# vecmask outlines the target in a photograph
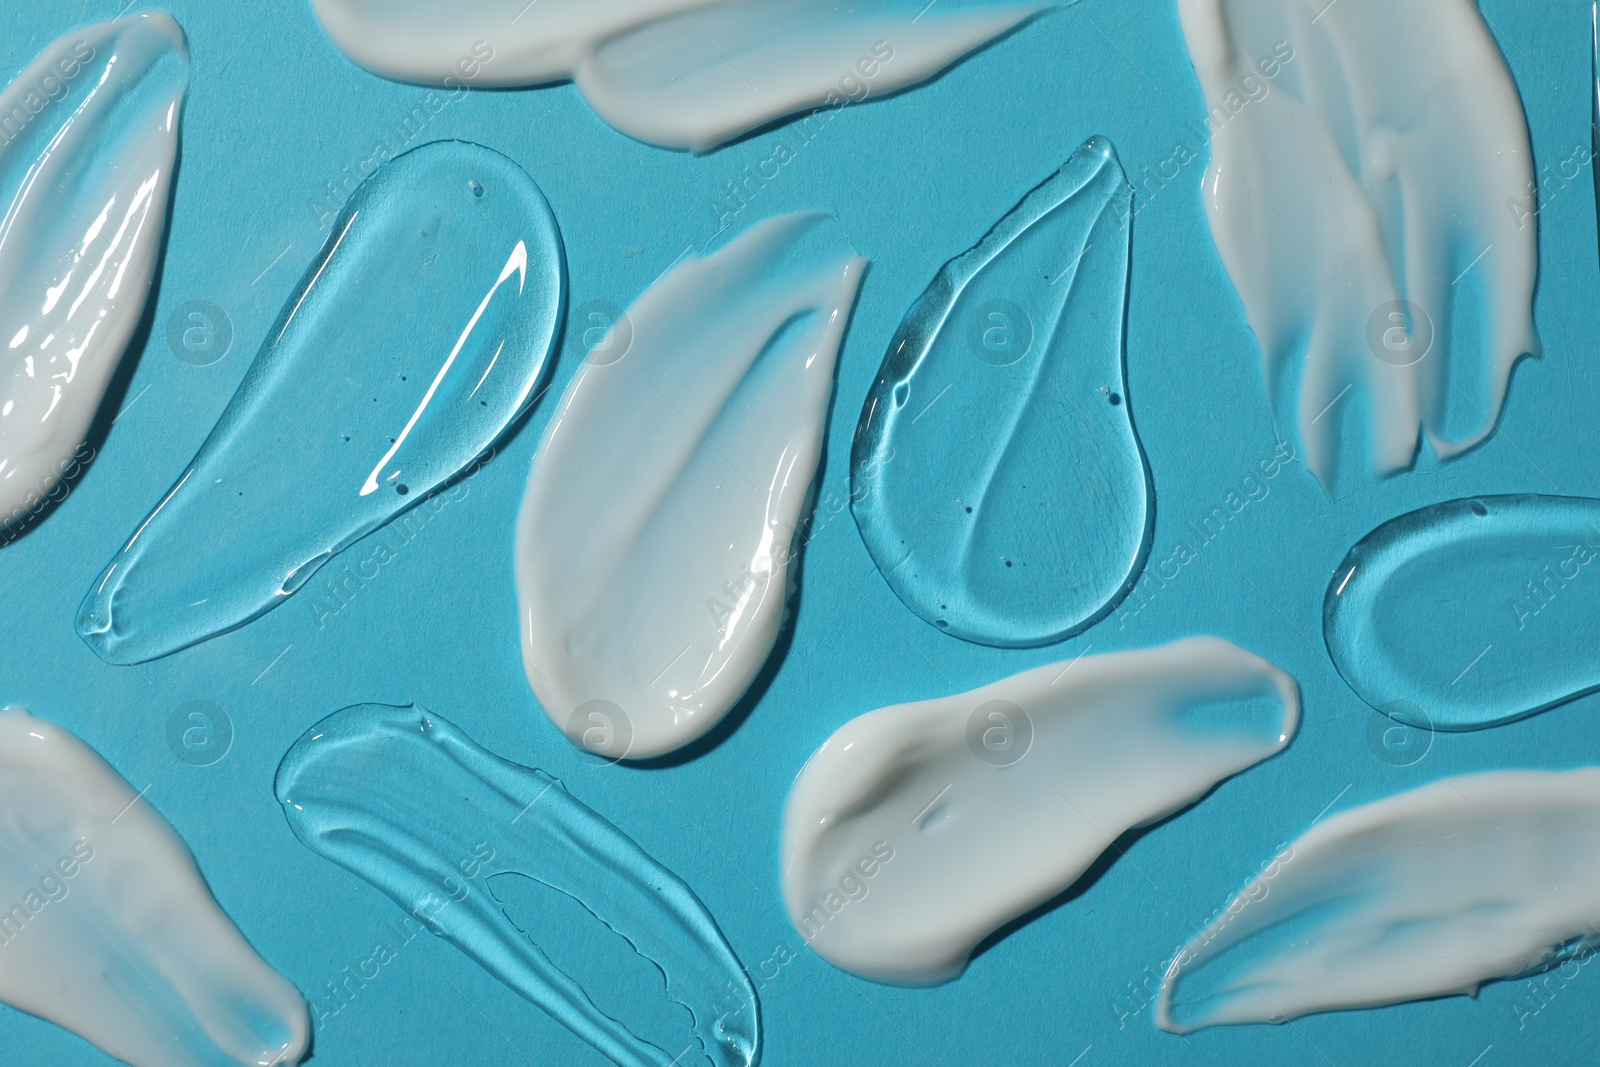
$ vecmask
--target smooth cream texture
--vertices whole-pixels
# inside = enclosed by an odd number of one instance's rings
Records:
[[[874,980],[911,985],[933,985],[959,976],[976,945],[998,928],[1065,890],[1126,830],[1164,818],[1197,800],[1222,780],[1283,750],[1297,730],[1301,705],[1295,680],[1268,662],[1220,639],[1199,636],[1155,649],[1083,657],[1034,669],[970,692],[873,711],[844,725],[811,757],[795,781],[786,804],[782,836],[782,885],[787,910],[797,930],[815,951],[837,967]]]
[[[1180,1034],[1218,1024],[1285,1022],[1315,1012],[1379,1006],[1454,994],[1474,995],[1489,979],[1518,977],[1571,959],[1600,944],[1600,767],[1563,772],[1499,771],[1451,778],[1328,817],[1299,838],[1180,953],[1168,968],[1155,1013],[1160,1027]]]
[[[157,10],[89,26],[56,39],[0,96],[0,461],[0,525],[20,523],[37,513],[75,457],[99,409],[108,384],[145,311],[160,254],[188,75],[188,54],[183,32],[170,16]]]
[[[545,434],[529,477],[517,535],[516,558],[524,658],[530,684],[548,716],[576,743],[605,757],[643,759],[674,751],[710,730],[744,694],[769,656],[784,618],[795,534],[819,461],[838,351],[867,262],[853,251],[836,221],[815,212],[764,220],[709,257],[688,257],[640,296],[604,342],[571,382]]]
[[[1382,474],[1411,467],[1422,436],[1440,459],[1455,455],[1488,437],[1497,422],[1515,361],[1540,349],[1532,319],[1538,236],[1531,216],[1511,209],[1533,188],[1529,133],[1515,84],[1492,35],[1471,0],[1178,0],[1183,30],[1208,106],[1212,156],[1203,195],[1216,243],[1261,347],[1269,391],[1281,422],[1298,424],[1308,467],[1329,487],[1341,460],[1364,451],[1343,446],[1342,435],[1361,437],[1372,472]],[[1477,327],[1453,337],[1456,312]],[[1446,430],[1447,411],[1452,425],[1473,427],[1457,437]]]
[[[164,819],[100,757],[69,732],[13,707],[0,714],[0,1001],[71,1030],[115,1057],[140,1067],[217,1067],[222,1064],[269,1066],[299,1063],[310,1039],[306,1004],[292,985],[258,956],[214,901],[186,846]]]
[[[415,83],[493,87],[530,86],[572,79],[601,118],[636,139],[665,147],[705,151],[768,123],[811,108],[835,106],[919,84],[1050,5],[1037,3],[931,11],[877,0],[847,5],[801,0],[541,0],[531,5],[525,0],[313,0],[313,7],[328,36],[351,60],[377,74]]]

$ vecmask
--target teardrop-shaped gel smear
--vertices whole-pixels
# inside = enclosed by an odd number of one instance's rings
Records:
[[[514,162],[488,148],[461,142],[433,142],[395,158],[355,191],[222,416],[192,462],[90,588],[79,609],[77,632],[106,661],[129,665],[160,657],[243,625],[285,601],[337,553],[425,498],[479,457],[523,411],[547,363],[564,297],[565,259],[555,221],[539,188]]]
[[[318,19],[334,43],[353,61],[378,74],[399,80],[449,86],[531,86],[572,78],[593,108],[614,127],[652,145],[705,151],[773,121],[811,109],[836,109],[918,84],[1045,9],[1049,4],[1013,4],[948,10],[875,0],[844,5],[801,0],[394,0],[311,0]]]
[[[812,949],[839,968],[882,982],[927,986],[955,979],[983,938],[1071,886],[1124,831],[1160,820],[1194,802],[1223,780],[1283,750],[1298,729],[1300,702],[1296,681],[1273,665],[1219,638],[1191,638],[1165,647],[1084,657],[1031,670],[967,693],[876,710],[845,724],[811,757],[795,781],[785,807],[782,842],[782,890],[791,921]]]
[[[306,1005],[296,989],[257,955],[213,899],[188,849],[169,824],[95,752],[69,732],[14,707],[0,711],[0,902],[0,1001],[72,1031],[114,1057],[138,1067],[270,1067],[297,1064],[306,1052],[310,1028]]]
[[[157,10],[89,26],[55,40],[0,96],[0,527],[20,524],[42,511],[59,479],[77,467],[76,453],[95,418],[108,384],[145,312],[162,246],[190,62],[184,35],[171,16]]]
[[[880,570],[901,600],[925,620],[958,637],[997,647],[1030,647],[1059,641],[1100,619],[1127,593],[1147,557],[1154,514],[1153,488],[1130,414],[1124,372],[1123,337],[1132,193],[1109,141],[1096,137],[1076,152],[1061,170],[1029,194],[972,249],[946,264],[908,314],[891,343],[877,382],[866,399],[854,445],[852,508],[863,537]]]
[[[666,1050],[635,1035],[595,1006],[587,992],[553,964],[539,946],[538,915],[526,935],[514,924],[492,882],[507,873],[531,878],[578,901],[597,921],[623,937],[665,975],[667,996],[694,1015],[694,1044],[717,1067],[751,1067],[760,1055],[756,992],[710,915],[690,888],[606,820],[570,795],[561,783],[540,771],[506,761],[476,744],[451,722],[413,707],[362,705],[339,711],[313,727],[285,754],[274,787],[292,829],[307,847],[365,879],[505,983],[620,1065],[646,1067],[698,1062],[689,1048]]]
[[[524,658],[529,681],[547,715],[574,742],[606,757],[644,759],[675,750],[710,730],[743,695],[770,655],[784,618],[795,534],[820,458],[838,351],[866,265],[830,216],[799,212],[761,222],[710,256],[687,258],[638,298],[612,331],[569,385],[535,458],[522,508],[516,547]]]
[[[1600,948],[1600,767],[1565,772],[1503,771],[1450,778],[1326,818],[1279,855],[1169,964],[1156,1006],[1157,1025],[1178,1034],[1220,1024],[1280,1023],[1318,1012],[1374,1007],[1449,995],[1475,995],[1484,982],[1534,975]]]
[[[1600,590],[1600,500],[1534,495],[1465,498],[1430,506],[1386,522],[1356,544],[1333,575],[1324,602],[1324,637],[1333,662],[1350,686],[1372,706],[1409,725],[1446,730],[1469,730],[1493,726],[1531,715],[1600,688],[1600,613],[1592,583]]]
[[[1212,159],[1202,189],[1214,239],[1262,351],[1267,389],[1281,425],[1298,425],[1308,466],[1326,488],[1335,485],[1342,460],[1362,456],[1379,475],[1411,467],[1422,436],[1442,460],[1485,440],[1497,422],[1517,359],[1541,351],[1531,312],[1537,268],[1537,224],[1525,203],[1535,181],[1528,127],[1515,82],[1491,32],[1473,0],[1341,0],[1323,5],[1302,0],[1178,0],[1183,31],[1207,104]]]

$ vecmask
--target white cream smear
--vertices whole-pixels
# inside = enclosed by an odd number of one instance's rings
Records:
[[[139,1067],[208,1067],[297,1064],[306,1052],[309,1024],[305,1003],[294,987],[259,957],[214,901],[188,849],[167,822],[99,756],[69,732],[14,707],[0,711],[0,1000],[76,1033],[112,1056]]]
[[[1180,1034],[1218,1024],[1286,1022],[1314,1012],[1373,1007],[1454,994],[1475,995],[1485,981],[1533,974],[1588,953],[1600,944],[1600,767],[1563,772],[1501,771],[1450,778],[1329,817],[1308,831],[1261,873],[1168,966],[1155,1016],[1160,1027]]]
[[[782,836],[782,885],[787,911],[797,930],[817,953],[841,969],[881,982],[926,986],[957,978],[977,945],[996,929],[1067,889],[1124,831],[1160,820],[1199,799],[1219,782],[1283,750],[1298,729],[1299,691],[1293,678],[1266,661],[1218,638],[1196,637],[1153,649],[1090,656],[1037,668],[970,692],[872,711],[844,725],[811,757],[796,779],[786,805]]]
[[[807,212],[766,219],[708,257],[688,257],[638,298],[569,384],[535,457],[522,506],[515,551],[524,659],[530,684],[549,718],[574,742],[604,757],[644,759],[676,750],[712,728],[743,695],[769,656],[784,618],[795,532],[820,458],[838,351],[866,264],[830,217]]]
[[[1371,469],[1380,475],[1412,466],[1421,434],[1442,460],[1487,438],[1498,420],[1514,363],[1540,349],[1532,318],[1538,235],[1530,212],[1517,212],[1533,185],[1529,131],[1515,84],[1494,39],[1472,0],[1178,0],[1183,32],[1209,108],[1212,156],[1203,192],[1214,238],[1262,350],[1267,383],[1280,422],[1299,426],[1308,466],[1327,487],[1334,483],[1347,435],[1364,443]],[[1446,424],[1472,427],[1454,437]]]
[[[21,523],[40,511],[82,444],[122,355],[143,316],[160,255],[188,72],[188,50],[179,25],[164,12],[146,12],[69,33],[53,43],[0,94],[0,425],[0,526]]]
[[[1035,3],[945,10],[873,0],[847,5],[801,0],[538,0],[313,0],[313,7],[328,36],[352,61],[381,76],[418,83],[493,87],[530,86],[572,79],[603,120],[639,140],[666,147],[705,151],[780,118],[811,108],[834,107],[919,84],[1051,5]]]

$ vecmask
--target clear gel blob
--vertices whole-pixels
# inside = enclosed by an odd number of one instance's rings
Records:
[[[1156,1008],[1157,1025],[1179,1034],[1214,1025],[1287,1022],[1311,1013],[1373,1007],[1451,995],[1475,995],[1484,982],[1534,975],[1592,952],[1600,941],[1600,767],[1563,772],[1501,771],[1450,778],[1325,818],[1276,857],[1168,965]]]
[[[461,142],[433,142],[397,157],[357,188],[202,449],[91,586],[79,609],[77,631],[104,660],[124,664],[148,661],[243,625],[285,601],[343,549],[423,500],[479,457],[522,414],[547,363],[564,297],[564,258],[554,218],[536,184],[514,162],[488,148]]]
[[[1095,137],[1005,216],[976,247],[946,264],[907,315],[890,346],[877,382],[866,399],[852,454],[852,507],[867,548],[898,597],[922,618],[959,638],[998,647],[1029,647],[1060,641],[1104,616],[1126,594],[1147,556],[1154,511],[1153,488],[1130,414],[1124,370],[1123,341],[1132,192],[1109,141]]]
[[[754,988],[709,913],[687,885],[545,773],[503,760],[475,743],[452,723],[417,708],[362,704],[336,713],[312,728],[287,752],[277,773],[276,792],[292,829],[306,846],[374,884],[400,906],[613,1061],[626,1067],[666,1067],[709,1060],[716,1067],[751,1067],[759,1057],[759,1019]],[[596,1006],[588,991],[551,961],[540,943],[548,936],[560,944],[569,933],[545,928],[552,914],[528,911],[514,876],[531,879],[583,906],[589,918],[621,936],[664,974],[666,995],[693,1017],[693,1034],[671,1049],[644,1039]]]
[[[1324,601],[1324,636],[1330,656],[1344,678],[1364,700],[1398,720],[1424,729],[1469,730],[1498,725],[1542,711],[1600,687],[1600,664],[1593,652],[1600,642],[1600,614],[1594,609],[1600,580],[1600,500],[1519,494],[1454,500],[1409,513],[1378,527],[1353,547],[1332,578]]]

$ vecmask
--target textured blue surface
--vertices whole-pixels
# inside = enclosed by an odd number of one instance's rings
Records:
[[[1590,6],[1580,0],[1483,2],[1524,95],[1545,191],[1538,320],[1547,355],[1517,368],[1501,433],[1468,457],[1327,500],[1300,464],[1279,462],[1255,344],[1210,241],[1199,199],[1205,114],[1170,0],[1088,0],[1031,25],[919,91],[844,110],[807,144],[787,125],[700,158],[642,146],[600,124],[572,88],[448,96],[384,82],[356,70],[324,40],[303,0],[182,0],[171,7],[189,33],[195,63],[168,251],[150,334],[109,403],[121,413],[87,472],[45,522],[0,552],[0,589],[10,617],[0,655],[1,697],[74,729],[127,776],[189,841],[219,900],[262,954],[314,999],[388,940],[396,955],[316,1032],[317,1065],[597,1065],[592,1050],[443,941],[396,942],[390,900],[299,845],[270,794],[278,760],[305,728],[341,706],[420,701],[508,760],[546,769],[695,889],[757,982],[770,1067],[843,1064],[1424,1065],[1576,1064],[1593,1060],[1600,972],[1583,966],[1568,984],[1502,983],[1465,998],[1177,1038],[1154,1030],[1145,1004],[1165,959],[1274,853],[1318,816],[1453,773],[1499,767],[1571,767],[1600,757],[1600,699],[1592,696],[1501,729],[1402,741],[1340,679],[1320,642],[1326,582],[1351,545],[1384,520],[1439,500],[1498,492],[1600,496],[1591,429],[1600,388],[1592,326],[1600,291],[1589,180]],[[447,136],[480,141],[512,157],[541,185],[563,229],[572,286],[568,339],[554,369],[555,396],[580,364],[571,339],[588,306],[625,305],[680,254],[729,226],[804,207],[834,210],[872,266],[844,349],[814,535],[807,547],[793,637],[753,700],[693,758],[651,770],[591,764],[535,707],[519,664],[510,544],[517,506],[547,403],[474,475],[416,511],[428,520],[328,615],[301,597],[239,631],[137,669],[105,665],[72,632],[75,600],[204,440],[363,168],[409,143]],[[874,706],[954,692],[1079,652],[1147,646],[1200,630],[1231,639],[1285,666],[1304,685],[1306,726],[1285,756],[1225,784],[1198,808],[1143,835],[1067,901],[993,943],[958,982],[933,990],[894,990],[847,978],[808,953],[781,913],[777,871],[778,818],[789,781],[812,750],[844,721]],[[906,610],[876,572],[847,512],[849,439],[889,338],[938,265],[964,250],[1091,134],[1110,137],[1138,191],[1129,304],[1128,387],[1158,493],[1150,578],[1107,620],[1064,644],[1020,653],[984,648],[941,634]],[[0,7],[0,67],[8,76],[71,26],[116,15],[118,0],[53,0]],[[0,1011],[0,1042],[10,1062],[72,1066],[109,1062],[78,1038],[14,1012]],[[167,324],[190,301],[210,301],[231,317],[233,349],[206,367],[174,356]],[[208,701],[233,727],[226,755],[182,749],[193,701]]]

